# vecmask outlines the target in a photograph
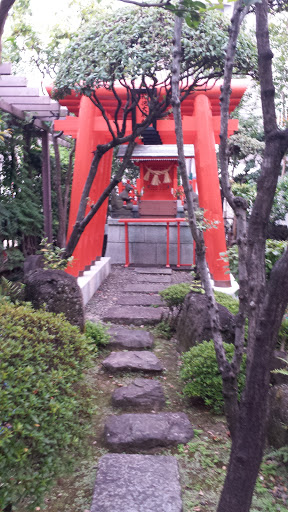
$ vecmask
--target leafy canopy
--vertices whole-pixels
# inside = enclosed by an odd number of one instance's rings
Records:
[[[109,86],[116,81],[143,79],[152,79],[154,84],[164,82],[169,84],[171,76],[173,28],[174,24],[174,16],[162,9],[146,9],[136,8],[131,10],[126,8],[118,10],[94,20],[78,38],[71,43],[64,54],[56,81],[58,96],[64,95],[72,89],[76,89],[89,95],[89,91],[104,84]],[[196,79],[203,82],[209,78],[220,77],[223,72],[225,49],[228,38],[228,20],[221,14],[213,12],[207,12],[202,18],[197,28],[191,29],[185,24],[183,28],[181,77],[183,87],[187,78]],[[253,41],[242,32],[239,41],[234,73],[253,74],[256,64],[256,53]]]

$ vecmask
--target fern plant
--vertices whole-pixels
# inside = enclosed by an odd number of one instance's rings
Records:
[[[0,280],[0,299],[9,300],[14,303],[18,302],[23,300],[24,296],[24,290],[25,286],[23,283],[17,282],[12,282],[2,276]]]
[[[271,371],[271,373],[276,373],[288,376],[288,360],[281,357],[278,357],[276,358],[282,361],[286,364],[286,368],[282,368],[276,369]]]

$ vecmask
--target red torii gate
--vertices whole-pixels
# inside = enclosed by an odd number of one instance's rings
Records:
[[[183,132],[185,144],[194,144],[195,156],[196,174],[199,198],[199,206],[205,210],[205,216],[207,220],[219,222],[217,229],[207,230],[204,235],[207,248],[207,261],[211,275],[216,285],[221,286],[230,286],[230,276],[226,273],[225,264],[218,254],[226,251],[226,246],[215,144],[219,144],[220,122],[220,105],[219,101],[221,83],[217,82],[210,90],[199,89],[186,98],[182,104]],[[81,195],[90,167],[97,144],[107,143],[111,138],[107,125],[100,112],[86,96],[78,96],[73,91],[72,94],[59,101],[61,105],[65,105],[69,111],[77,116],[55,121],[54,128],[77,139],[69,221],[67,237],[71,234],[76,218]],[[76,276],[100,256],[102,250],[107,209],[107,200],[105,202],[84,231],[73,254],[74,258],[73,266],[66,270]],[[112,154],[111,150],[102,157],[91,191],[87,208],[89,210],[89,202],[94,203],[109,183],[111,174]],[[175,127],[171,114],[167,119],[157,121],[157,129],[164,144],[176,144]],[[230,113],[238,105],[247,87],[247,82],[235,80],[232,83],[232,92],[230,102]],[[116,100],[112,92],[104,88],[97,90],[97,94],[105,108],[106,112],[112,116],[116,106]],[[228,131],[229,136],[238,129],[238,119],[229,120]],[[124,87],[117,86],[117,94],[121,97],[127,94]],[[127,121],[127,127],[126,134],[131,133],[132,121]],[[53,88],[48,88],[49,95]]]

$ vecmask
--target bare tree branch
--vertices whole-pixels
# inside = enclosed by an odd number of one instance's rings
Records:
[[[242,199],[234,196],[230,186],[228,168],[228,133],[229,107],[231,92],[231,82],[235,56],[238,36],[241,24],[245,16],[249,12],[249,7],[245,6],[242,0],[238,0],[234,5],[233,14],[229,31],[229,38],[226,50],[226,54],[223,85],[221,89],[220,104],[221,102],[221,120],[220,139],[219,156],[221,171],[221,183],[223,194],[234,211],[237,223],[237,241],[239,253],[239,282],[240,286],[239,301],[239,311],[236,317],[235,336],[235,351],[231,366],[237,376],[240,369],[244,348],[245,320],[247,312],[248,299],[247,292],[248,282],[246,261],[247,263],[247,237],[246,214],[247,203]]]

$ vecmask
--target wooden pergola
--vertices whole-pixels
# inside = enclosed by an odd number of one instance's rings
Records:
[[[60,107],[59,103],[53,100],[48,96],[40,95],[38,88],[32,88],[27,86],[27,79],[24,77],[12,75],[12,67],[10,63],[4,63],[0,65],[0,110],[10,114],[23,121],[30,121],[39,131],[42,141],[42,183],[43,203],[44,225],[44,233],[50,243],[52,240],[52,217],[51,194],[51,176],[50,163],[49,140],[52,136],[53,130],[53,124],[49,128],[48,122],[63,117],[67,114],[67,109]],[[69,144],[63,139],[60,144],[69,146]]]

